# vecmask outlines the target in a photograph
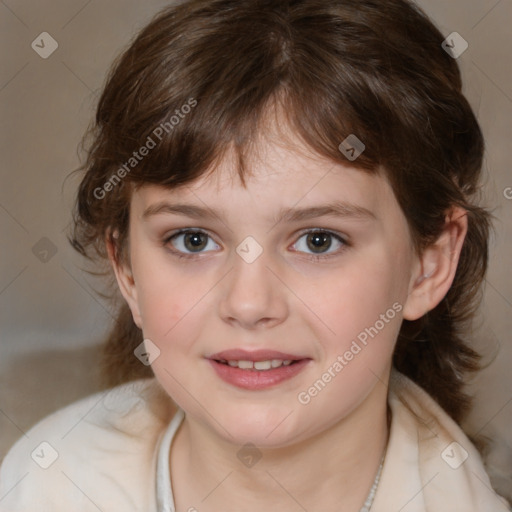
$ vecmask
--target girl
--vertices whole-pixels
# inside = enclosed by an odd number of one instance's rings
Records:
[[[114,66],[100,100],[78,197],[72,243],[82,254],[109,262],[124,301],[106,344],[106,370],[115,388],[67,407],[42,421],[12,448],[1,469],[0,506],[4,511],[252,511],[497,512],[510,508],[493,490],[478,451],[459,426],[471,403],[462,389],[470,373],[478,369],[478,355],[468,346],[466,334],[486,268],[489,214],[476,203],[483,149],[481,130],[461,90],[460,72],[452,55],[443,48],[443,37],[419,9],[405,0],[272,1],[268,0],[192,0],[163,10],[141,33]]]

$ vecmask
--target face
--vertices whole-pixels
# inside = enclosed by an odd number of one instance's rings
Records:
[[[220,164],[213,175],[178,189],[168,190],[158,186],[145,186],[133,193],[130,217],[130,277],[123,292],[145,337],[161,351],[151,366],[159,382],[190,418],[231,443],[242,444],[250,441],[259,446],[285,446],[314,436],[345,418],[369,397],[380,376],[386,378],[410,285],[415,259],[407,222],[386,179],[380,175],[373,175],[285,146],[267,142],[259,158],[252,161],[252,175],[243,188],[229,159]]]

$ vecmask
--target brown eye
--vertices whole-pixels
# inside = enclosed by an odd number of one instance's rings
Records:
[[[316,231],[310,231],[303,234],[296,243],[295,246],[297,251],[309,253],[313,255],[321,255],[329,256],[337,252],[345,246],[348,245],[339,235],[326,231],[318,230]],[[328,251],[333,248],[334,246],[334,250]]]
[[[323,252],[323,250],[327,250],[331,247],[332,243],[332,236],[327,233],[317,232],[319,233],[311,233],[307,235],[307,243],[308,247],[314,252]]]
[[[218,245],[213,242],[208,234],[202,231],[188,230],[184,230],[173,235],[166,240],[166,244],[170,243],[177,251],[184,254],[184,255],[189,254],[205,252],[211,252],[209,251],[205,251],[209,244],[213,244],[214,248],[219,248]]]
[[[191,251],[202,250],[206,246],[207,242],[207,235],[200,232],[194,233],[188,233],[184,235],[184,244],[187,249]]]

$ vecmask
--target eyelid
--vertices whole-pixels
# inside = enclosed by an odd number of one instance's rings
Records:
[[[315,233],[326,233],[337,237],[342,241],[347,244],[349,243],[348,240],[348,236],[342,233],[332,229],[328,228],[307,228],[298,232],[298,236],[303,236],[304,234]]]
[[[194,233],[200,233],[208,235],[211,239],[215,239],[214,238],[208,230],[201,228],[181,228],[166,234],[162,237],[162,239],[164,243],[168,243],[171,239],[181,234]]]

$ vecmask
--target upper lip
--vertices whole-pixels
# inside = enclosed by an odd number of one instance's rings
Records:
[[[306,357],[281,352],[273,350],[261,350],[249,351],[241,349],[232,349],[219,352],[206,357],[209,359],[214,360],[239,361],[250,361],[254,362],[272,360],[297,360],[306,359]]]

